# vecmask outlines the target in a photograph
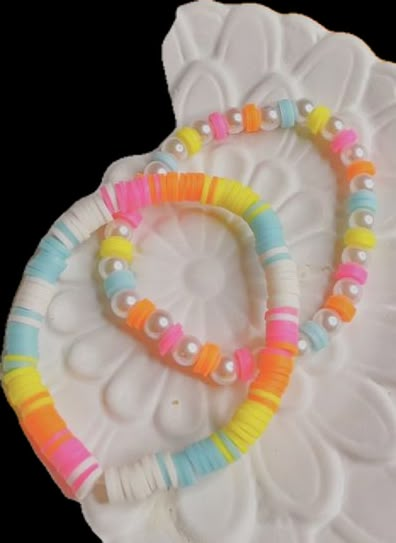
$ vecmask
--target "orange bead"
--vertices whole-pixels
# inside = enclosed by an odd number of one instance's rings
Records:
[[[166,175],[166,186],[167,200],[170,202],[178,202],[179,200],[179,174],[175,172],[171,172]]]
[[[349,182],[355,177],[362,174],[375,175],[376,169],[374,163],[370,161],[361,160],[361,161],[354,162],[349,165],[346,170],[346,178]]]
[[[250,133],[257,132],[261,129],[262,117],[261,109],[254,104],[248,104],[244,106],[242,111],[243,117],[244,128],[246,132]]]
[[[206,377],[216,369],[220,362],[221,358],[221,353],[220,349],[216,344],[206,343],[202,348],[198,357],[193,367],[193,372],[200,375]]]
[[[248,396],[248,398],[267,407],[273,412],[275,413],[279,408],[279,406],[270,400],[254,394],[254,392],[250,392]]]
[[[326,308],[335,311],[341,318],[345,322],[349,322],[355,317],[356,309],[351,300],[347,297],[343,295],[333,295],[326,299],[324,306]]]
[[[155,180],[156,176],[152,175],[148,175],[148,181],[150,192],[151,200],[153,204],[153,205],[157,205],[159,203],[159,199],[157,193]]]
[[[214,200],[214,198],[217,186],[219,182],[219,180],[217,177],[213,177],[208,194],[207,201],[208,204],[213,204]]]
[[[160,191],[161,197],[160,201],[163,203],[167,203],[168,202],[167,193],[167,175],[160,175]]]
[[[145,322],[151,314],[155,311],[156,307],[154,303],[147,299],[143,299],[135,304],[131,309],[128,314],[126,323],[128,327],[137,330],[143,330]]]
[[[34,437],[35,441],[40,444],[43,444],[47,442],[57,433],[66,428],[66,423],[55,410],[54,406],[47,405],[27,415],[24,419],[23,426],[29,434]]]

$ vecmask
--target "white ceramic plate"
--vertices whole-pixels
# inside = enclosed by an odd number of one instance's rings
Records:
[[[97,535],[107,543],[219,543],[287,543],[390,543],[395,541],[394,505],[396,501],[396,368],[395,364],[396,294],[396,215],[393,208],[396,197],[396,66],[379,61],[362,41],[350,35],[330,33],[313,21],[298,15],[281,15],[257,5],[229,6],[202,0],[182,7],[164,44],[163,57],[177,122],[188,122],[212,111],[251,100],[263,103],[289,96],[306,96],[330,106],[359,129],[379,168],[378,189],[380,208],[377,225],[379,245],[373,256],[369,280],[357,319],[340,334],[329,349],[306,363],[299,363],[284,405],[267,433],[247,458],[190,490],[160,494],[138,506],[100,506],[89,498],[83,505],[83,513]],[[148,357],[146,351],[105,319],[92,275],[98,241],[94,240],[79,249],[59,286],[41,337],[41,368],[62,413],[78,436],[93,450],[104,465],[124,463],[160,449],[177,449],[202,436],[225,421],[243,395],[243,390],[214,390],[168,369]],[[234,218],[196,208],[181,207],[149,211],[137,235],[138,253],[135,266],[139,279],[139,290],[173,313],[192,333],[232,348],[242,342],[255,343],[262,331],[264,285],[247,229]],[[322,300],[331,274],[341,212],[337,207],[333,172],[310,145],[288,131],[249,137],[245,135],[201,154],[185,168],[242,179],[275,205],[284,224],[286,236],[298,265],[303,291],[303,317],[311,316]],[[104,182],[123,180],[139,169],[146,159],[134,156],[113,164],[106,173]]]

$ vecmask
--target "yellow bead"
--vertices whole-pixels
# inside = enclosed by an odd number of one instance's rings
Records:
[[[321,132],[322,129],[324,129],[328,121],[331,116],[331,110],[324,106],[318,106],[311,112],[307,118],[307,125],[311,133],[315,135]]]
[[[203,204],[207,203],[207,199],[209,194],[210,188],[212,181],[212,177],[208,176],[205,176],[205,179],[202,191],[200,202]]]
[[[200,135],[198,131],[193,128],[189,127],[183,127],[176,132],[176,137],[180,139],[186,147],[187,151],[190,156],[195,154],[201,150],[202,144],[202,140]]]
[[[351,246],[358,247],[364,249],[370,249],[376,247],[376,237],[373,231],[365,228],[358,228],[352,228],[347,230],[344,236],[344,244],[347,246]]]
[[[99,254],[101,258],[112,257],[119,258],[131,262],[133,257],[133,244],[128,240],[122,237],[118,236],[113,236],[103,240],[101,244]]]
[[[261,206],[260,206],[251,213],[246,217],[246,221],[250,224],[253,219],[263,212],[271,208],[270,204],[266,203],[265,203]]]
[[[220,438],[219,438],[217,434],[213,434],[210,437],[214,443],[217,448],[221,453],[224,457],[228,463],[232,463],[236,460],[234,458]]]
[[[252,388],[250,391],[253,394],[262,398],[267,399],[274,403],[276,405],[280,405],[281,401],[279,397],[272,393],[259,389]]]

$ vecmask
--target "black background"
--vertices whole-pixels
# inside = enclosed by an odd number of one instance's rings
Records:
[[[6,141],[2,159],[7,166],[2,180],[3,198],[2,274],[4,287],[1,291],[2,327],[26,261],[52,222],[78,198],[96,189],[106,167],[120,157],[149,151],[159,144],[173,128],[173,117],[161,61],[161,44],[174,19],[175,8],[184,2],[161,2],[161,15],[157,14],[157,2],[142,1],[130,4],[134,16],[108,2],[105,11],[95,7],[89,14],[58,2],[55,9],[41,13],[38,8],[4,16],[3,24],[11,33],[4,46],[5,60],[3,87],[7,94],[3,104],[3,130]],[[57,542],[59,534],[85,542],[98,541],[82,519],[78,505],[63,498],[32,452],[3,396],[0,393],[0,417],[2,434],[0,458],[4,474],[1,488],[6,502],[2,507],[3,529],[7,523],[15,528],[14,539],[19,542],[26,538]],[[383,59],[396,61],[395,39],[391,31],[392,17],[387,13],[385,1],[376,2],[368,8],[353,7],[350,14],[344,10],[345,2],[334,3],[292,1],[282,2],[267,1],[267,6],[282,12],[296,11],[309,15],[331,30],[351,32],[359,36]],[[143,37],[137,38],[134,31],[144,28]],[[49,516],[56,531],[49,530],[47,520]],[[148,89],[153,90],[154,100],[148,97]],[[49,194],[45,201],[40,199],[44,193]]]

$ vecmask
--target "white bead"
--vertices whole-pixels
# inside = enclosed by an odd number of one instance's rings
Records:
[[[322,132],[322,134],[323,138],[329,141],[330,141],[339,133],[343,130],[345,126],[344,123],[340,118],[332,116],[330,118]]]
[[[270,131],[275,129],[280,126],[280,117],[279,112],[277,107],[274,106],[262,107],[262,119],[261,128],[265,131]]]
[[[114,314],[118,317],[122,318],[126,318],[128,314],[130,309],[136,304],[138,300],[138,296],[134,291],[128,290],[123,291],[119,292],[112,297],[110,301],[111,308]]]
[[[335,333],[340,328],[341,322],[339,315],[335,312],[329,309],[321,309],[314,315],[313,320],[320,325],[330,334]]]
[[[226,112],[225,116],[227,120],[229,127],[229,134],[236,134],[241,133],[244,129],[243,118],[242,111],[236,108],[232,108]]]
[[[127,267],[127,262],[121,259],[113,258],[111,257],[107,257],[99,260],[98,266],[98,270],[99,274],[102,279],[106,279],[111,273],[119,271],[126,270],[128,266]]]
[[[362,160],[367,157],[367,151],[363,146],[359,144],[355,144],[341,152],[341,160],[343,164],[347,166],[356,161]]]
[[[358,247],[346,246],[342,253],[341,259],[344,264],[350,262],[358,264],[364,267],[366,267],[368,263],[369,256],[367,251]]]
[[[201,348],[201,344],[198,339],[192,336],[184,336],[181,340],[177,345],[172,354],[174,359],[176,363],[182,366],[192,366],[195,362]]]
[[[343,295],[349,298],[352,302],[356,303],[360,301],[362,296],[362,286],[353,279],[344,278],[339,280],[335,283],[333,289],[333,293],[337,295]]]
[[[307,337],[302,334],[299,338],[297,346],[298,346],[298,350],[299,356],[305,356],[311,352],[311,348],[310,343]]]
[[[370,211],[364,210],[356,210],[350,215],[349,220],[349,227],[361,227],[369,229],[373,228],[374,224],[374,215]]]
[[[145,167],[144,172],[147,175],[153,175],[157,174],[159,175],[163,175],[167,174],[170,170],[169,169],[166,165],[159,161],[152,161]]]
[[[314,105],[310,100],[306,99],[302,99],[298,100],[296,104],[298,113],[300,118],[304,119],[309,116],[310,112],[311,114],[314,109]]]
[[[123,237],[131,241],[133,236],[133,231],[131,225],[127,222],[121,219],[115,219],[106,225],[104,233],[104,237],[106,238],[114,236]]]
[[[351,180],[350,186],[350,190],[352,193],[356,192],[360,190],[366,190],[373,191],[375,187],[375,182],[373,178],[368,175],[364,174],[362,174],[355,177]]]
[[[214,382],[220,385],[229,385],[234,383],[237,379],[237,373],[235,361],[231,358],[227,357],[223,357],[220,362],[215,372],[211,373],[211,377]]]
[[[211,127],[209,123],[206,121],[199,120],[194,123],[193,128],[200,134],[202,141],[203,144],[206,144],[213,140],[213,132]]]
[[[188,153],[186,148],[182,141],[178,137],[173,136],[164,141],[161,147],[161,150],[173,156],[176,160],[180,161],[184,160],[188,157]]]
[[[145,323],[144,330],[147,336],[153,339],[159,339],[172,324],[172,319],[169,313],[163,310],[155,310],[150,316]]]

